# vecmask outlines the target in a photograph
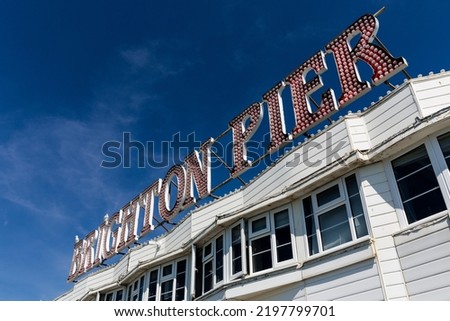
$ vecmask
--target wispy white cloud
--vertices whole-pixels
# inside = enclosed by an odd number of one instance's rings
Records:
[[[118,54],[126,63],[128,70],[135,74],[139,72],[144,73],[148,76],[147,81],[155,82],[166,78],[176,76],[192,66],[192,62],[186,59],[180,59],[179,51],[183,45],[183,39],[165,39],[163,40],[155,40],[149,43],[140,46],[121,49]]]
[[[115,203],[121,190],[107,184],[102,168],[100,168],[102,144],[115,134],[114,127],[114,121],[108,124],[93,120],[83,121],[76,121],[59,117],[44,117],[44,118],[29,120],[23,128],[19,128],[12,134],[10,139],[3,141],[0,145],[0,183],[1,197],[25,209],[29,213],[33,213],[47,219],[56,220],[62,222],[76,222],[76,213],[68,213],[71,201],[78,201],[89,207],[100,200]]]
[[[123,57],[125,61],[131,65],[136,67],[141,68],[145,67],[148,63],[149,59],[149,50],[146,48],[140,48],[136,49],[127,49],[120,52],[121,56]]]

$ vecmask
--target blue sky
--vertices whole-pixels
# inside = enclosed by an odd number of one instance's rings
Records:
[[[132,158],[131,168],[104,169],[100,165],[105,158],[101,149],[103,143],[113,140],[120,141],[124,132],[130,132],[133,140],[161,142],[170,140],[177,132],[182,139],[192,132],[200,142],[218,135],[227,128],[228,122],[298,66],[319,50],[364,13],[374,13],[386,5],[386,11],[379,17],[380,27],[378,35],[394,56],[404,56],[409,63],[408,72],[413,76],[450,69],[450,36],[448,24],[449,3],[444,1],[310,1],[244,1],[114,1],[3,1],[0,5],[0,240],[3,245],[0,260],[0,300],[52,300],[72,287],[66,281],[70,265],[75,234],[83,237],[100,224],[105,213],[114,213],[158,178],[163,178],[168,168],[139,168]],[[388,87],[378,87],[368,94],[373,101],[385,93]],[[364,108],[358,100],[352,108]]]

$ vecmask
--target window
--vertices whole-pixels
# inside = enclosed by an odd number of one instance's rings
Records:
[[[145,275],[143,275],[137,280],[128,286],[128,296],[127,300],[130,301],[141,301],[142,299],[144,287]]]
[[[158,282],[159,273],[159,269],[157,269],[150,272],[149,286],[148,299],[150,301],[156,301],[157,296]]]
[[[450,168],[450,132],[438,137],[438,141],[444,157],[447,167]]]
[[[173,266],[174,265],[170,264],[162,267],[161,284],[161,289],[160,300],[163,301],[171,301],[172,299],[173,287]]]
[[[111,292],[105,293],[100,294],[100,301],[122,301],[124,297],[124,289],[120,289]]]
[[[177,261],[177,272],[175,282],[176,282],[175,291],[175,301],[181,301],[185,300],[186,296],[186,282],[187,270],[186,271],[187,264],[187,260]]]
[[[186,286],[187,271],[186,269],[188,260],[184,259],[178,261],[163,265],[154,269],[149,272],[149,279],[147,295],[148,301],[180,301],[185,300],[187,291]]]
[[[392,165],[396,182],[398,187],[403,207],[408,223],[412,223],[439,212],[444,211],[446,207],[443,196],[430,159],[424,144],[418,147],[392,161]],[[444,137],[439,141],[446,161],[448,161],[447,157],[449,150],[449,142],[447,137]]]
[[[244,223],[242,219],[238,224],[234,226],[229,230],[231,243],[230,246],[231,275],[232,279],[240,276],[247,273],[246,262],[246,245],[245,238]]]
[[[224,237],[225,236],[221,235],[203,247],[203,258],[202,262],[203,270],[203,293],[210,291],[216,285],[224,280]]]
[[[309,255],[313,255],[357,239],[368,234],[365,218],[357,181],[355,175],[351,175],[333,184],[319,190],[306,198],[302,201],[306,230]]]
[[[284,264],[293,260],[293,249],[291,220],[288,208],[279,211],[275,211],[255,218],[249,221],[249,238],[250,268],[252,273],[254,273],[270,269],[283,263]]]

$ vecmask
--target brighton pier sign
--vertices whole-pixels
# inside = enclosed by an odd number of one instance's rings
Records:
[[[257,130],[263,118],[265,104],[268,112],[270,141],[266,154],[273,153],[315,125],[368,92],[371,88],[385,82],[408,65],[403,57],[394,58],[376,37],[379,23],[375,15],[363,15],[326,46],[324,51],[320,50],[262,96],[262,102],[253,103],[228,123],[232,132],[233,156],[233,165],[230,169],[230,179],[238,177],[253,165],[247,156],[246,144]],[[170,222],[182,211],[194,205],[198,199],[202,199],[211,195],[211,149],[214,139],[209,139],[201,145],[200,149],[189,154],[182,165],[175,165],[170,168],[163,179],[158,179],[127,205],[111,216],[105,216],[103,223],[82,239],[76,239],[68,281],[72,281],[133,244],[138,240],[156,229],[153,223],[157,209],[161,221]],[[341,95],[337,98],[332,88],[322,93],[320,102],[314,112],[311,103],[311,95],[323,86],[322,75],[327,69],[325,57],[328,53],[333,55],[341,87]],[[281,92],[288,86],[290,87],[295,126],[290,132],[286,131]],[[356,64],[359,60],[369,65],[372,70],[371,81],[362,81]],[[357,35],[360,39],[353,47],[350,43]],[[175,194],[169,186],[175,182],[177,186]],[[313,73],[313,77],[306,81],[308,73]],[[143,227],[138,232],[138,225]]]

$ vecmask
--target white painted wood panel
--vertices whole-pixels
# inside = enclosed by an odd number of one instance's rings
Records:
[[[260,175],[255,181],[248,185],[244,191],[244,204],[252,204],[271,195],[281,192],[283,188],[287,187],[319,170],[324,167],[329,163],[344,156],[352,151],[345,123],[342,119],[341,121],[332,126],[327,129],[328,135],[324,132],[315,136],[310,140],[292,151],[274,166]],[[335,149],[339,146],[341,148]]]
[[[200,233],[209,227],[215,220],[217,216],[228,213],[232,212],[243,207],[242,190],[231,195],[226,196],[210,204],[204,206],[193,212],[192,212],[191,222],[192,220],[191,238],[194,238]]]
[[[450,73],[445,74],[429,76],[420,79],[416,79],[412,81],[412,87],[414,91],[422,113],[424,117],[432,114],[445,107],[450,107]]]
[[[369,109],[364,116],[364,118],[367,128],[372,146],[376,146],[403,128],[405,128],[414,123],[415,117],[419,116],[418,108],[412,96],[410,86],[405,86],[387,100],[380,102],[376,108]]]
[[[374,239],[374,246],[376,250],[384,288],[387,299],[402,298],[407,298],[407,293],[403,276],[401,273],[401,267],[392,234],[398,232],[400,228],[400,224],[393,203],[393,199],[388,180],[383,163],[380,162],[361,168],[359,172],[362,184],[362,193],[366,204],[369,221],[369,226],[371,226],[371,234]]]
[[[250,297],[246,298],[246,300],[259,301],[288,301],[305,299],[304,292],[303,281],[295,284],[287,286],[281,287],[273,291],[259,291],[255,292],[255,295]]]
[[[362,151],[367,150],[371,148],[371,144],[370,139],[365,122],[363,116],[362,118],[359,114],[354,116],[347,116],[345,120],[346,125],[350,142],[353,150],[358,150]]]
[[[405,231],[395,237],[395,241],[397,245],[397,251],[400,257],[400,261],[410,298],[412,299],[424,299],[439,300],[438,294],[450,297],[450,229],[448,216],[443,216],[442,218],[426,223],[421,226],[415,227],[409,231]]]
[[[182,248],[183,244],[188,243],[191,238],[191,222],[192,216],[184,220],[178,225],[176,229],[174,229],[166,236],[165,241],[165,253],[169,253],[175,250]]]
[[[445,288],[440,288],[429,291],[424,293],[420,293],[410,296],[410,300],[413,301],[450,301],[450,292],[447,287],[443,287]]]
[[[306,283],[306,295],[308,300],[320,301],[321,300],[336,300],[348,298],[355,298],[359,297],[363,300],[366,295],[365,293],[369,293],[373,300],[383,300],[384,298],[377,266],[374,260],[368,260],[363,262],[330,272],[324,275],[319,276],[305,281]]]

